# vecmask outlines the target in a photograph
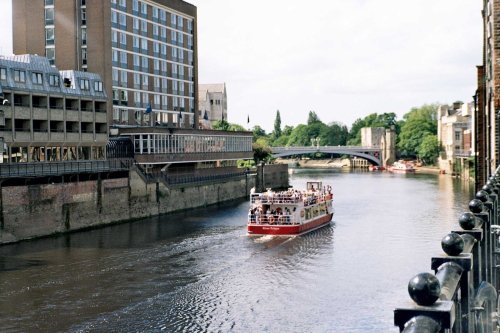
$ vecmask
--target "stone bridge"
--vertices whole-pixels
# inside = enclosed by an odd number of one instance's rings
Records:
[[[383,164],[381,159],[382,155],[382,148],[378,147],[347,146],[305,146],[301,147],[297,146],[279,147],[272,147],[272,155],[274,158],[315,153],[321,153],[341,155],[347,155],[365,159],[374,165],[380,166]]]

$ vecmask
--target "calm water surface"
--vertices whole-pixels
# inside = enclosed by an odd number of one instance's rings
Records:
[[[440,240],[449,231],[458,229],[457,219],[465,211],[472,194],[470,189],[446,176],[424,175],[396,175],[388,173],[349,173],[334,171],[299,171],[292,175],[290,183],[299,189],[309,180],[320,180],[333,186],[336,213],[332,225],[303,236],[290,238],[248,237],[245,232],[248,203],[243,202],[140,221],[72,235],[0,247],[0,332],[382,332],[399,332],[393,325],[393,309],[408,300],[407,283],[415,274],[430,270],[430,257],[441,253]]]

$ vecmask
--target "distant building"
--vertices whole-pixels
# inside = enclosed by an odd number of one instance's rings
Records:
[[[469,103],[456,102],[452,106],[446,105],[440,105],[437,112],[438,116],[438,139],[442,147],[442,151],[439,157],[439,168],[447,173],[454,174],[458,174],[465,167],[465,160],[474,155],[473,111],[474,107],[473,103]]]
[[[388,129],[381,127],[365,127],[361,129],[361,146],[366,147],[377,148],[381,149],[382,156],[376,156],[381,160],[383,167],[392,164],[395,160],[395,145],[396,139],[394,130]]]
[[[106,113],[108,100],[101,77],[95,73],[75,71],[60,71],[51,65],[47,58],[33,55],[21,55],[17,56],[0,57],[0,162],[6,163],[20,162],[103,159],[108,138],[107,131],[108,126]]]
[[[207,129],[211,129],[214,122],[222,120],[227,120],[227,95],[225,82],[220,84],[200,84],[198,87],[198,92],[199,110],[198,115],[200,128]]]

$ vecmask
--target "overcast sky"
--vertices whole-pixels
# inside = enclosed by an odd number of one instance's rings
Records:
[[[309,110],[315,111],[324,123],[340,122],[350,127],[355,120],[371,113],[395,112],[399,119],[412,108],[428,103],[451,103],[456,100],[471,101],[476,87],[476,66],[481,64],[482,52],[482,35],[481,0],[424,0],[412,1],[390,0],[313,0],[308,2],[292,0],[258,0],[246,1],[224,0],[190,0],[198,9],[198,51],[200,83],[226,83],[228,96],[228,117],[230,122],[249,127],[260,125],[269,133],[273,127],[276,111],[280,111],[282,126],[306,123]],[[0,40],[0,53],[10,54],[12,48],[10,12],[10,0],[0,0],[0,30],[3,34]]]

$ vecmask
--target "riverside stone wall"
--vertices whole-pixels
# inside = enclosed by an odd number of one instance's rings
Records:
[[[256,176],[248,174],[244,179],[231,179],[203,185],[169,188],[163,183],[146,183],[135,170],[131,170],[128,178],[108,179],[63,183],[21,186],[6,186],[1,188],[1,205],[0,244],[3,244],[60,233],[98,227],[114,223],[129,221],[176,211],[206,206],[247,197],[250,189],[256,185]],[[288,171],[273,169],[268,176],[276,182],[273,187],[286,187],[288,183]],[[277,175],[284,172],[282,176]]]

